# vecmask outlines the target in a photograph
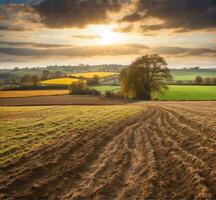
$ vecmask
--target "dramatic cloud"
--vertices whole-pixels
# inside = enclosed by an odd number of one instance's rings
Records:
[[[216,55],[216,49],[200,48],[191,48],[173,47],[156,47],[158,48],[153,48],[152,51],[156,53],[165,55],[182,56],[206,56],[215,57]]]
[[[35,1],[33,0],[26,0],[24,1],[19,1],[26,4],[18,3],[0,4],[0,30],[8,30],[21,31],[33,29],[34,25],[39,23],[39,21],[44,25],[50,28],[63,28],[76,27],[81,28],[91,24],[105,24],[117,22],[126,23],[140,26],[140,30],[144,32],[157,31],[164,29],[171,29],[177,32],[184,32],[196,30],[216,30],[216,0],[133,0],[129,1],[123,0],[48,0],[40,0]],[[119,18],[113,17],[114,12],[118,14]]]
[[[120,21],[121,22],[132,22],[141,21],[139,20],[143,19],[143,15],[142,17],[141,15],[137,13],[132,13],[134,14],[130,14],[123,17]]]
[[[30,31],[35,29],[35,26],[39,25],[39,18],[38,14],[34,11],[34,9],[24,4],[0,4],[0,31]]]
[[[108,12],[115,12],[120,10],[120,4],[115,0],[60,0],[46,0],[38,5],[34,7],[37,10],[41,17],[42,22],[48,26],[52,28],[77,27],[83,27],[90,24],[100,24],[105,23],[109,21]]]
[[[143,29],[150,30],[173,29],[177,29],[177,32],[182,32],[194,30],[207,29],[216,29],[216,0],[138,0],[136,13],[142,13],[145,20],[151,18],[156,18],[163,21],[163,23],[157,24],[146,25],[142,27]],[[122,18],[126,20],[126,17]]]
[[[144,50],[148,49],[148,47],[144,45],[136,44],[117,44],[115,45],[109,45],[101,46],[103,45],[95,46],[86,46],[78,47],[56,48],[40,49],[36,48],[17,48],[6,47],[0,48],[0,53],[2,53],[8,55],[18,56],[22,56],[29,57],[27,56],[40,57],[61,56],[72,57],[81,57],[102,56],[109,56],[128,55],[141,54]],[[38,44],[38,46],[41,46],[42,44]],[[43,44],[43,46],[45,46],[48,44]]]
[[[148,53],[157,53],[173,61],[177,64],[182,63],[186,65],[190,62],[199,64],[215,66],[216,62],[216,48],[215,44],[216,38],[216,0],[0,0],[0,66],[2,61],[11,63],[11,67],[16,62],[28,60],[30,64],[34,65],[38,62],[45,66],[44,60],[50,60],[51,65],[56,57],[60,63],[68,59],[77,63],[84,61],[97,63],[100,56],[102,64],[104,58],[108,58],[103,62],[110,62],[125,63],[138,56]]]
[[[0,42],[1,44],[6,46],[0,48],[0,53],[13,56],[19,56],[26,57],[30,56],[35,57],[44,57],[57,56],[76,57],[80,57],[103,56],[109,56],[130,55],[152,53],[157,53],[162,55],[175,56],[209,56],[211,57],[216,56],[216,49],[198,48],[194,48],[172,47],[157,47],[151,48],[145,45],[138,44],[134,43],[130,44],[101,45],[95,46],[76,46],[62,45],[42,44],[38,43],[12,42]]]

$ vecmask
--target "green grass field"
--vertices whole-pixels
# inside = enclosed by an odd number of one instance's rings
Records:
[[[120,86],[115,86],[106,85],[102,86],[97,86],[91,87],[99,91],[103,94],[107,91],[118,92],[120,88]]]
[[[164,94],[160,94],[154,95],[154,98],[158,98],[160,100],[216,100],[216,86],[169,86],[169,90],[165,93]]]
[[[169,86],[169,88],[170,89],[163,94],[157,94],[152,97],[161,100],[216,100],[216,86],[190,86],[184,85],[176,86],[178,85],[176,85]],[[97,87],[93,87],[98,90],[103,94],[107,91],[109,91],[118,92],[120,88],[119,86],[95,86]]]

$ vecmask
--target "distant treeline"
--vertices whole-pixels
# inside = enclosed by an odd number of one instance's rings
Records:
[[[205,77],[205,78],[201,76],[196,76],[194,80],[181,80],[173,81],[168,84],[172,85],[216,85],[216,77]]]

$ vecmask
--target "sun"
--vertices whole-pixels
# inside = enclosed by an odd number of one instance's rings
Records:
[[[97,25],[95,26],[91,26],[89,29],[89,33],[96,35],[98,37],[96,41],[98,44],[105,45],[117,44],[118,43],[122,40],[122,36],[121,33],[115,32],[114,29],[116,28],[108,25]]]
[[[106,44],[111,44],[118,43],[120,41],[120,37],[118,33],[114,32],[111,30],[102,30],[100,34],[100,43],[105,45]]]

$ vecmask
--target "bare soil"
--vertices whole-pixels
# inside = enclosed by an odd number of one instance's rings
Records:
[[[177,102],[156,102],[146,104],[150,107],[141,116],[125,121],[115,126],[111,126],[107,127],[107,131],[101,132],[97,130],[83,133],[82,131],[73,132],[68,136],[58,141],[55,145],[47,146],[19,159],[6,164],[1,167],[0,176],[0,193],[3,199],[57,199],[80,200],[113,200],[162,199],[168,200],[173,199],[216,199],[216,103],[212,102],[197,103],[189,102],[185,102],[181,103]]]
[[[0,98],[0,106],[34,106],[53,105],[119,105],[127,103],[127,101],[114,99],[100,97],[94,96],[85,96],[67,95],[58,95],[54,96],[45,96],[29,97],[9,98]]]

